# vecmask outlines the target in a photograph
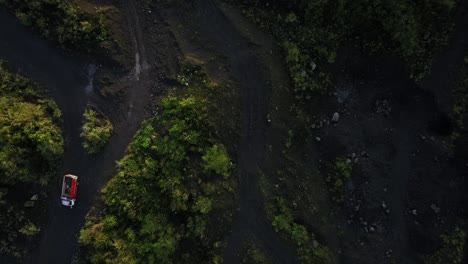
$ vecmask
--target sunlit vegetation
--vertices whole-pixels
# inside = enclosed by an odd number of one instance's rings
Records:
[[[24,241],[28,241],[40,232],[40,228],[36,225],[32,215],[34,208],[24,208],[35,206],[35,202],[12,191],[19,186],[31,186],[31,184],[38,184],[46,185],[55,173],[62,157],[64,145],[60,126],[61,118],[61,113],[54,101],[46,98],[41,88],[34,83],[22,76],[9,70],[5,63],[0,62],[0,213],[0,254],[20,258],[25,255]]]
[[[397,55],[405,61],[410,75],[416,80],[420,80],[430,69],[434,55],[447,41],[448,34],[452,27],[453,13],[457,0],[429,1],[412,1],[402,0],[394,1],[342,0],[306,1],[302,0],[286,1],[278,0],[274,1],[258,0],[252,1],[234,0],[230,2],[241,3],[244,7],[244,12],[255,21],[271,31],[284,51],[286,64],[294,84],[295,97],[309,99],[315,94],[325,92],[330,88],[331,78],[328,70],[330,63],[335,62],[339,48],[345,46],[353,46],[361,49],[368,53],[381,53]]]
[[[24,183],[37,182],[47,184],[49,177],[53,174],[62,155],[64,146],[61,130],[59,126],[61,113],[54,101],[44,98],[37,86],[22,76],[8,71],[2,63],[0,63],[0,184],[11,185],[20,182]]]
[[[84,118],[83,123],[82,132],[80,135],[84,141],[83,146],[87,152],[91,154],[99,152],[107,143],[112,135],[113,127],[110,121],[105,117],[100,114],[94,110],[88,107],[83,114]]]
[[[12,11],[23,24],[40,32],[42,36],[58,42],[62,47],[87,53],[95,53],[103,49],[104,42],[110,40],[109,34],[103,25],[102,17],[96,16],[92,16],[81,11],[72,1],[52,0],[0,0],[0,5],[2,4]]]
[[[172,91],[162,99],[158,112],[153,118],[145,122],[135,136],[126,155],[117,165],[118,172],[102,191],[102,200],[105,206],[103,213],[97,216],[90,215],[86,224],[80,235],[80,240],[90,251],[89,260],[93,263],[219,263],[222,259],[223,240],[230,223],[233,209],[235,205],[233,190],[232,165],[226,149],[212,134],[213,127],[208,122],[208,101],[200,95],[208,90],[206,79],[193,78],[190,74],[184,76],[183,86],[191,87]],[[206,90],[194,92],[192,87],[196,87]]]

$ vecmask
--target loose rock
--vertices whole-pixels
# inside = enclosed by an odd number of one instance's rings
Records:
[[[34,207],[35,203],[34,201],[27,201],[24,203],[24,207],[28,207],[29,208]]]
[[[336,122],[335,123],[339,121],[339,117],[340,117],[339,113],[335,112],[332,117],[332,122]]]
[[[38,199],[38,195],[34,195],[29,199],[32,201],[37,201]]]
[[[431,206],[431,208],[435,213],[439,213],[440,212],[440,208],[434,204],[431,204],[430,208]]]

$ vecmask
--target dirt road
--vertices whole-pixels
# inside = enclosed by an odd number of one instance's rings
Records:
[[[94,96],[92,90],[89,96],[86,91],[90,80],[89,64],[83,59],[67,56],[55,46],[35,35],[21,25],[15,18],[8,14],[4,10],[0,10],[0,33],[2,37],[0,41],[0,57],[5,59],[13,66],[35,81],[47,87],[62,111],[64,123],[65,148],[63,168],[50,184],[53,188],[48,197],[49,201],[48,222],[42,233],[40,245],[32,254],[29,261],[33,263],[70,263],[72,256],[77,245],[77,239],[87,213],[96,200],[101,189],[115,170],[115,161],[122,157],[127,146],[145,116],[145,109],[151,101],[148,90],[150,76],[144,71],[150,67],[145,57],[144,44],[139,42],[139,38],[135,36],[135,77],[129,79],[129,90],[123,104],[117,109],[110,104],[101,106],[105,112],[112,113],[115,133],[104,151],[94,156],[87,155],[81,145],[81,141],[79,137],[82,120],[82,114],[89,100]],[[71,173],[79,176],[79,186],[76,206],[71,210],[60,205],[60,189],[61,181],[63,173]],[[128,22],[133,29],[139,26],[137,20],[133,19]]]

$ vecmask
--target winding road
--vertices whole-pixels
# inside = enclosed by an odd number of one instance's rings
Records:
[[[121,114],[113,121],[115,133],[106,148],[98,155],[91,156],[87,155],[81,145],[81,141],[79,136],[82,122],[82,114],[90,98],[86,90],[92,80],[92,67],[83,59],[66,55],[52,44],[33,34],[4,10],[0,10],[0,57],[35,81],[46,87],[56,101],[62,112],[64,123],[65,149],[63,168],[50,184],[55,187],[48,198],[49,207],[47,224],[40,241],[40,246],[30,255],[29,263],[61,264],[70,262],[77,246],[79,232],[84,223],[85,216],[98,197],[99,191],[112,175],[115,169],[115,161],[122,157],[126,147],[142,121],[145,117],[145,109],[150,103],[151,98],[148,90],[149,76],[143,71],[150,67],[144,56],[143,43],[139,43],[136,36],[134,42],[136,65],[141,61],[143,65],[140,69],[135,68],[135,78],[129,82],[129,91]],[[70,173],[78,175],[80,181],[77,204],[72,210],[61,206],[59,198],[60,194],[61,179],[64,173]],[[138,27],[138,20],[129,20],[129,24],[134,27]]]

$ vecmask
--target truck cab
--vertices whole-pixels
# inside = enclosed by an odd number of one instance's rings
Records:
[[[74,175],[69,174],[65,175],[64,175],[63,179],[61,197],[61,201],[62,205],[72,208],[75,204],[76,200],[76,196],[78,181],[78,177]]]

